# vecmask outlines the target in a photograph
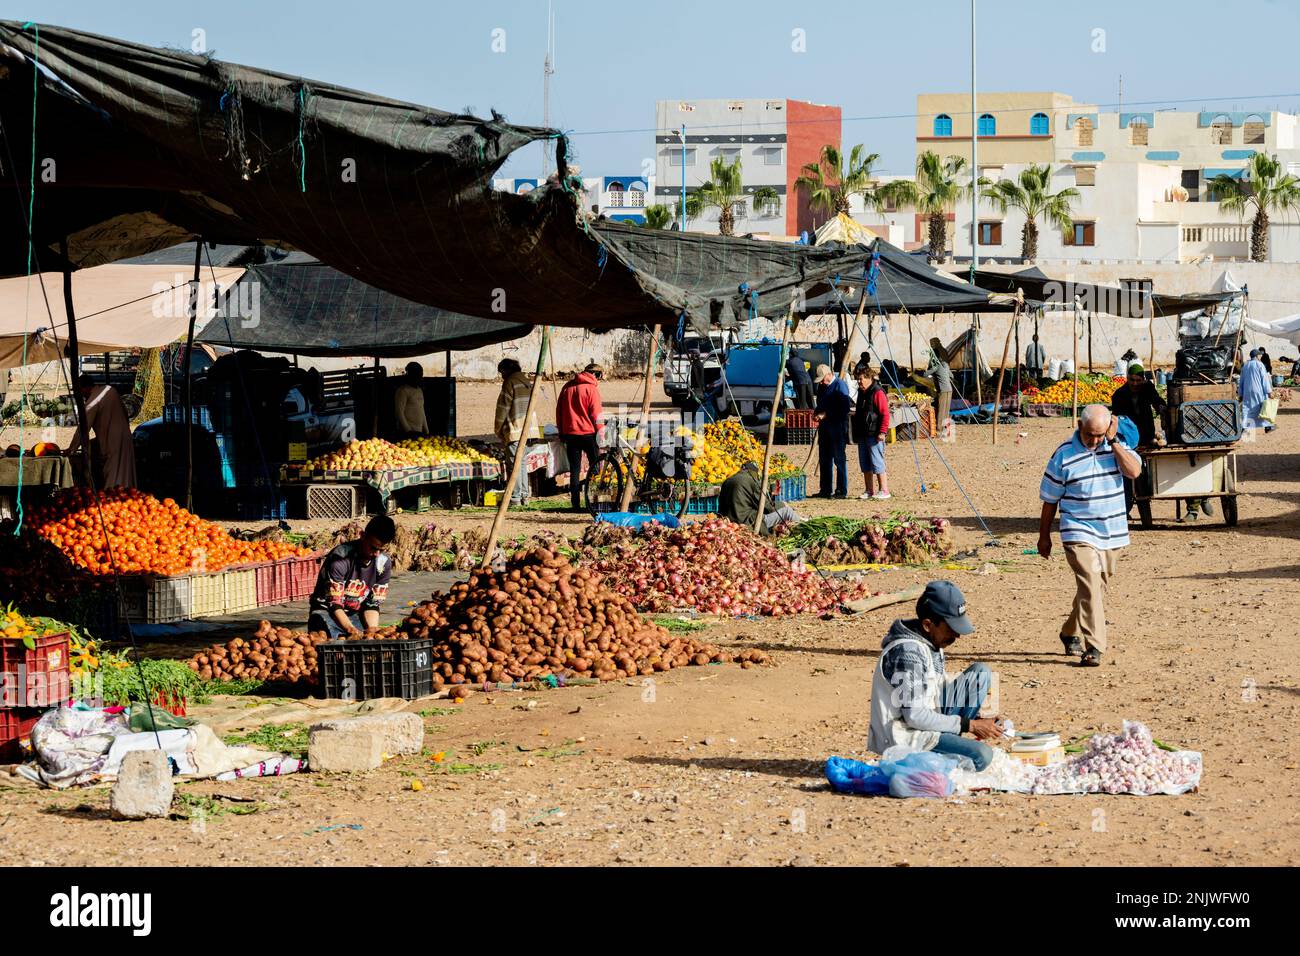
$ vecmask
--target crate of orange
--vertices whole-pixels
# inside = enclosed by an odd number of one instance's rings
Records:
[[[231,537],[224,529],[189,512],[170,499],[159,499],[134,489],[115,488],[97,492],[86,489],[71,489],[57,494],[33,514],[31,524],[36,534],[59,550],[75,570],[94,576],[118,574],[123,588],[122,617],[130,622],[163,623],[189,618],[193,612],[193,575],[208,575],[231,568],[310,555],[306,549],[278,541],[243,541]],[[204,606],[216,598],[214,587]]]

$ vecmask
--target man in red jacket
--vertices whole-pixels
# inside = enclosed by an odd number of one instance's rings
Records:
[[[891,496],[888,490],[884,448],[890,425],[890,418],[887,397],[871,367],[858,365],[857,374],[858,395],[851,420],[853,437],[858,446],[859,460],[866,488],[865,492],[859,496],[861,500],[888,500]],[[879,483],[879,491],[873,491],[873,476]]]
[[[558,397],[556,417],[558,431],[565,446],[569,464],[571,506],[574,511],[581,510],[582,455],[586,455],[587,470],[593,469],[599,452],[597,435],[603,430],[603,411],[598,382],[603,376],[603,370],[597,363],[592,363],[564,385]]]

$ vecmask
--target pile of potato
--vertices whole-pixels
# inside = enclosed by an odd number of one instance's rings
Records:
[[[434,636],[434,690],[449,684],[530,680],[550,676],[586,676],[606,680],[653,674],[681,666],[738,661],[744,666],[768,662],[767,655],[754,649],[735,656],[714,646],[683,635],[674,635],[639,616],[628,599],[607,589],[600,576],[545,548],[517,552],[501,571],[481,571],[413,609],[403,626],[412,637]]]
[[[256,680],[279,683],[318,682],[317,646],[330,640],[327,634],[321,631],[306,632],[273,625],[264,619],[250,638],[235,638],[224,645],[215,645],[199,652],[186,663],[202,680]],[[340,640],[405,640],[409,635],[395,624],[343,635]]]

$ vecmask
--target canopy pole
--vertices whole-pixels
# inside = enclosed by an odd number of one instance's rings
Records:
[[[651,400],[651,393],[654,374],[654,363],[660,326],[657,324],[652,327],[647,348],[643,394],[635,448],[639,449],[643,440],[649,437],[647,422]],[[635,483],[630,479],[626,482],[619,504],[619,512],[626,512],[630,505]],[[570,480],[576,480],[576,476],[571,471]]]
[[[971,361],[971,367],[975,381],[977,401],[976,405],[977,409],[982,408],[982,385],[979,365],[980,359],[978,347],[978,332],[980,325],[979,316],[976,312],[972,326],[972,334],[970,343]]]
[[[1016,367],[1015,378],[1015,386],[1018,402],[1021,389],[1021,344],[1019,334],[1019,309],[1017,312],[1014,323],[1015,335],[1015,353]]]
[[[997,434],[998,420],[1000,416],[1001,391],[1004,379],[1005,367],[1013,332],[1018,322],[1020,306],[1018,301],[1004,341],[1004,348],[1000,362],[994,401],[992,436],[992,444],[997,445]]]
[[[856,331],[865,311],[867,299],[867,291],[866,280],[864,280],[863,290],[852,328],[849,330],[838,372],[840,378],[846,378],[848,361],[852,351],[852,336]],[[793,304],[787,320],[787,328],[793,320]],[[782,372],[784,371],[786,355],[786,349],[783,347],[782,360]],[[778,377],[778,390],[781,386],[781,379]],[[771,434],[769,434],[769,446],[771,441]],[[775,420],[775,410],[773,420]]]
[[[913,316],[909,313],[907,318],[908,320],[909,346],[909,372],[915,371],[914,350],[913,327]]]
[[[1078,422],[1078,399],[1079,385],[1078,381],[1079,375],[1077,367],[1078,359],[1079,324],[1077,311],[1072,315],[1072,323],[1074,327],[1074,333],[1072,337],[1073,351],[1072,361],[1073,365],[1072,418],[1077,428]],[[1076,309],[1079,303],[1076,297]]]
[[[196,239],[196,244],[185,353],[184,388],[186,435],[186,510],[193,512],[193,433],[192,354],[198,305],[201,258],[203,241],[201,236]]]
[[[785,319],[777,381],[768,425],[760,483],[759,505],[753,529],[757,534],[762,531],[766,503],[768,498],[767,485],[770,468],[770,460],[774,439],[777,416],[784,390],[784,374],[794,320],[795,305],[793,301]],[[865,305],[865,289],[859,309],[859,317]],[[842,362],[840,375],[844,375],[844,362]]]
[[[1090,310],[1087,314],[1087,353],[1089,374],[1092,374],[1094,370],[1093,355],[1093,329],[1092,314]]]
[[[450,378],[451,376],[451,350],[447,350],[445,353],[445,377]]]
[[[1149,358],[1147,367],[1152,369],[1154,368],[1155,340],[1154,310],[1152,301],[1149,293],[1147,293],[1144,304],[1147,311],[1148,319],[1150,344],[1149,349]]]
[[[512,493],[524,464],[524,460],[528,437],[528,425],[531,420],[541,379],[542,379],[549,342],[550,326],[544,326],[538,356],[535,375],[531,387],[519,438],[517,440],[511,468],[489,533],[482,566],[489,566],[497,550],[496,540],[503,529]]]
[[[80,390],[79,349],[77,326],[73,304],[71,266],[68,254],[67,239],[65,235],[60,240],[60,255],[63,262],[63,291],[67,325],[67,354],[70,367],[70,377],[73,401],[77,417],[77,424],[82,454],[82,479],[84,487],[94,490],[92,455],[85,405]]]

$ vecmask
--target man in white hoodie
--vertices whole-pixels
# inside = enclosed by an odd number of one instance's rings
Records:
[[[868,748],[879,755],[895,744],[971,759],[977,771],[985,769],[994,757],[992,748],[982,741],[1002,737],[1001,717],[981,719],[978,715],[991,686],[992,673],[985,663],[972,663],[963,673],[950,680],[946,676],[943,649],[975,629],[966,614],[966,600],[955,584],[947,581],[931,581],[916,604],[916,618],[895,620],[884,640],[873,680]]]

